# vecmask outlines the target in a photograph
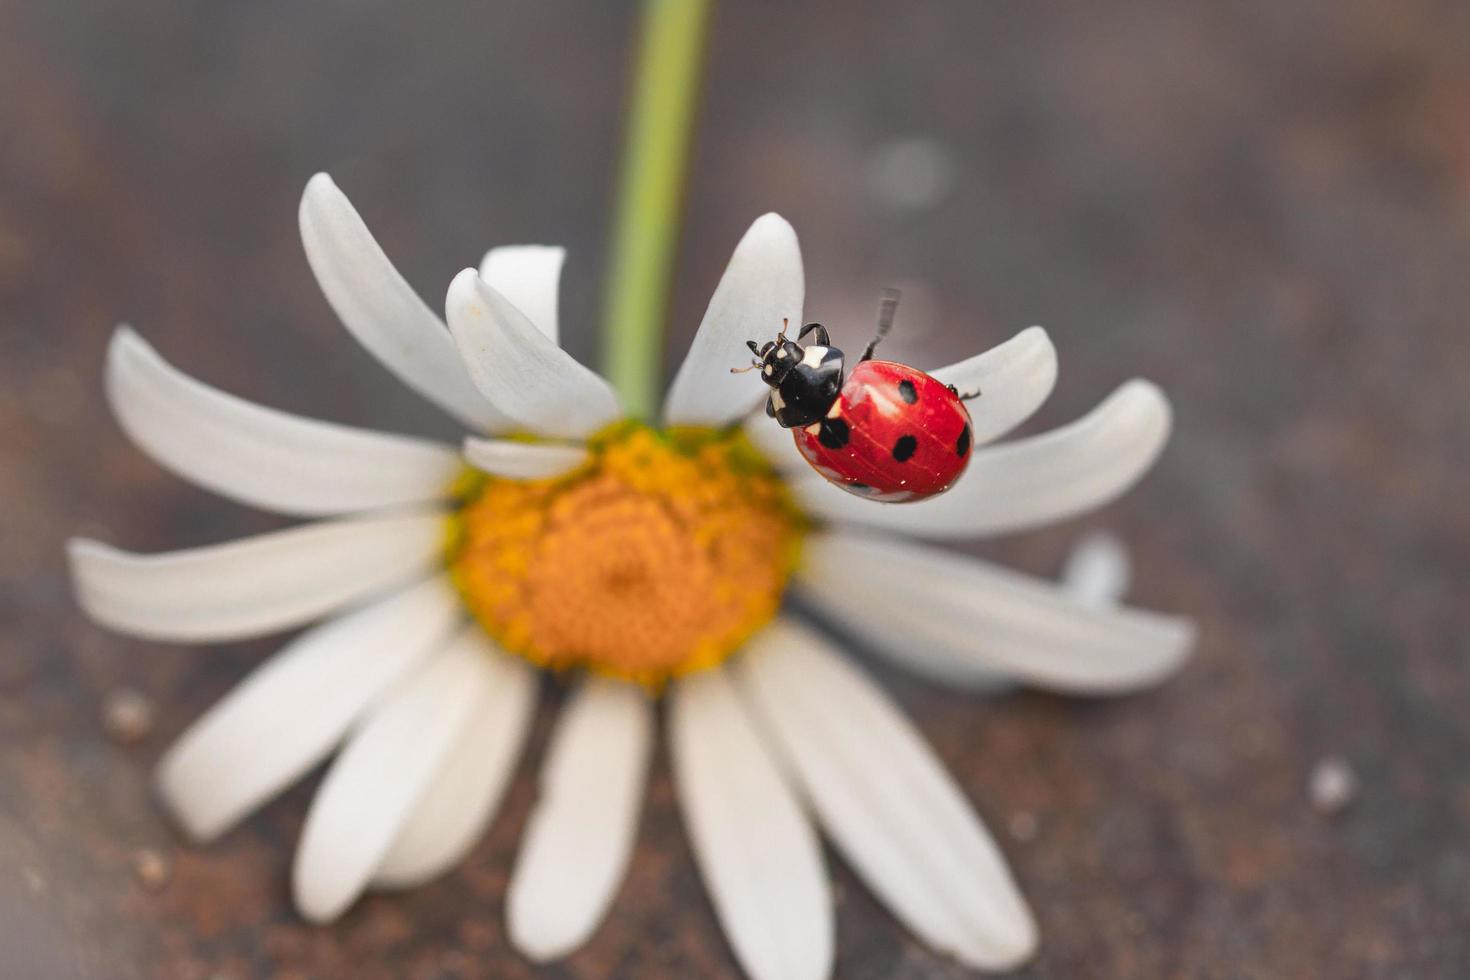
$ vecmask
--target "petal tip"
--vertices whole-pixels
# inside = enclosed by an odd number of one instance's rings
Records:
[[[158,357],[154,348],[135,330],[127,324],[119,324],[114,330],[109,340],[105,360],[106,372],[110,375],[119,370],[126,359],[141,357]]]
[[[138,332],[128,323],[118,323],[115,327],[109,342],[109,348],[115,348],[121,345],[128,344],[147,346],[146,342]]]
[[[797,235],[795,229],[787,219],[775,212],[768,212],[757,218],[749,228],[743,240],[761,240],[771,242],[777,242],[794,247],[797,245]]]
[[[1160,445],[1166,441],[1171,430],[1173,413],[1171,402],[1162,387],[1150,380],[1143,378],[1134,378],[1125,383],[1122,390],[1127,391],[1130,397],[1139,401],[1141,406],[1146,406],[1150,414],[1158,416],[1161,424]]]
[[[210,817],[191,802],[195,795],[188,791],[188,778],[177,771],[176,757],[170,752],[160,761],[155,770],[153,780],[154,792],[167,814],[192,843],[202,845],[211,843],[225,832],[228,826]]]
[[[91,557],[114,550],[109,546],[94,539],[82,537],[73,537],[66,540],[65,547],[68,559],[74,564],[79,561],[84,561]]]
[[[1056,348],[1047,329],[1039,325],[1033,325],[1022,329],[998,347],[1002,348],[1012,345],[1018,350],[1033,358],[1040,356],[1054,361],[1056,357]]]
[[[340,881],[334,880],[334,876],[308,858],[306,850],[298,850],[292,873],[292,889],[293,901],[300,915],[309,922],[316,925],[330,924],[342,915],[358,895],[357,891],[344,890]]]
[[[1175,619],[1177,635],[1173,661],[1169,671],[1176,669],[1192,656],[1199,641],[1200,633],[1198,622],[1191,617],[1181,616]]]
[[[1028,906],[1018,897],[1017,904],[1003,922],[992,921],[982,930],[977,928],[958,940],[949,948],[939,948],[967,966],[986,972],[1007,972],[1020,968],[1035,957],[1039,950],[1040,938],[1038,926]]]
[[[73,592],[79,605],[89,616],[93,616],[93,592],[89,567],[93,560],[104,557],[110,549],[105,545],[92,539],[72,537],[65,544],[65,551]]]
[[[476,268],[466,268],[456,279],[463,278],[468,287],[473,289],[478,297],[489,306],[493,308],[503,303],[509,306],[514,307],[502,292],[484,278]]]
[[[1035,957],[1039,949],[1040,935],[1034,919],[1027,910],[1024,920],[1016,923],[1013,937],[1008,937],[1010,941],[990,949],[983,968],[1005,971],[1017,969]]]
[[[311,247],[311,227],[319,222],[329,220],[330,208],[352,207],[345,196],[330,176],[324,171],[315,174],[306,182],[298,208],[298,221],[309,248]]]
[[[1136,377],[1125,382],[1118,390],[1119,394],[1125,393],[1134,398],[1146,398],[1162,403],[1166,408],[1169,403],[1166,394],[1158,384],[1146,378]]]
[[[580,945],[580,937],[567,935],[566,924],[558,921],[552,916],[538,912],[523,901],[516,902],[516,893],[513,889],[508,898],[507,935],[512,946],[529,960],[538,965],[544,965],[568,955]]]
[[[1054,364],[1056,357],[1056,348],[1047,329],[1039,325],[1033,325],[1020,332],[1017,336],[1027,338],[1028,342],[1036,345],[1039,350],[1047,352]]]
[[[87,538],[72,538],[67,541],[65,548],[74,591],[80,604],[94,619],[98,619],[95,607],[100,578],[105,578],[109,565],[121,565],[134,556],[103,542]]]
[[[481,281],[477,269],[467,267],[454,276],[449,285],[446,295],[446,311],[449,315],[449,324],[453,326],[453,313],[468,305],[477,303],[479,296],[477,284]]]
[[[293,899],[299,914],[309,923],[313,925],[323,926],[331,924],[342,914],[343,909],[336,907],[338,903],[329,900],[317,894],[309,888],[293,886]]]
[[[321,170],[310,177],[305,186],[303,193],[303,207],[310,200],[330,194],[341,194],[340,189],[328,173]]]
[[[1054,387],[1059,371],[1059,356],[1055,345],[1046,329],[1038,325],[1034,325],[1021,332],[1020,336],[1027,337],[1029,342],[1035,346],[1035,353],[1039,357],[1042,374],[1045,378],[1044,386],[1047,396]]]

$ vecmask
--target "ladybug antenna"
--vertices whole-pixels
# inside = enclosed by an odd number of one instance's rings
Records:
[[[786,335],[789,325],[789,318],[783,318],[782,322],[783,324],[781,331],[778,333],[777,342],[780,343],[785,343]]]
[[[898,289],[890,288],[885,288],[882,292],[879,309],[878,324],[876,334],[866,348],[860,360],[866,361],[871,359],[877,346],[891,331],[901,293]]]
[[[758,360],[754,360],[750,365],[739,368],[731,368],[729,373],[736,374],[744,373],[762,366],[762,362]]]

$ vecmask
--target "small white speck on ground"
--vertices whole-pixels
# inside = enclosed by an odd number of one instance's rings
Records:
[[[102,717],[104,729],[110,738],[121,744],[129,745],[139,743],[152,732],[154,721],[154,710],[151,700],[140,692],[129,688],[120,688],[106,694],[102,707]]]
[[[168,858],[161,852],[152,848],[142,848],[135,852],[133,859],[134,871],[140,883],[150,891],[158,891],[167,884],[172,870]]]
[[[1326,815],[1336,814],[1351,804],[1358,794],[1359,784],[1356,774],[1346,760],[1337,756],[1329,756],[1317,762],[1311,771],[1308,787],[1311,804],[1317,812]]]
[[[1012,838],[1019,842],[1030,842],[1036,839],[1039,829],[1039,824],[1035,815],[1028,811],[1016,811],[1009,816],[1008,823],[1008,829]]]

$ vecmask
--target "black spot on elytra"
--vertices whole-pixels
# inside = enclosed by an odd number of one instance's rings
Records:
[[[909,404],[917,403],[918,397],[916,389],[912,382],[908,380],[901,380],[898,384],[898,391],[903,401]]]
[[[820,423],[818,438],[819,443],[826,448],[835,450],[843,448],[848,442],[850,438],[850,428],[846,421],[840,418],[823,418]]]
[[[956,451],[958,456],[962,458],[966,456],[971,446],[971,431],[969,425],[966,425],[957,439],[956,444]]]
[[[905,462],[913,456],[917,448],[917,438],[913,435],[904,435],[897,440],[892,449],[892,457],[899,462]]]

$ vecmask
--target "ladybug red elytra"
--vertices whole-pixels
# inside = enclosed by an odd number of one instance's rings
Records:
[[[772,388],[765,411],[783,427],[792,430],[798,450],[825,479],[848,492],[874,501],[894,503],[917,501],[944,492],[958,480],[970,460],[972,423],[964,402],[980,392],[962,394],[924,372],[900,363],[873,359],[874,349],[890,330],[899,295],[896,290],[885,290],[876,334],[857,365],[844,377],[844,353],[831,345],[827,329],[817,322],[803,326],[796,342],[785,338],[785,325],[776,339],[761,346],[747,342],[756,359],[744,371],[759,368],[762,380]]]

